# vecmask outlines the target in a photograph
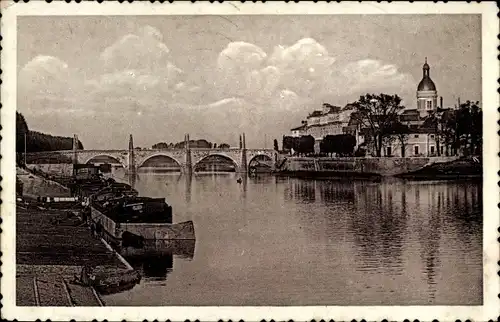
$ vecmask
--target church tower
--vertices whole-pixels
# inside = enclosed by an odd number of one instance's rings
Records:
[[[418,85],[417,92],[417,108],[421,117],[426,117],[431,111],[437,111],[437,92],[436,87],[434,83],[430,77],[430,67],[427,62],[427,56],[425,62],[423,66],[423,77]]]

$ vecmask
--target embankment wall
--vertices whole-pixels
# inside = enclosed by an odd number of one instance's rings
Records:
[[[422,157],[408,158],[390,157],[376,158],[372,157],[368,158],[363,158],[345,157],[339,158],[321,157],[317,158],[309,157],[292,157],[287,159],[281,170],[285,172],[301,172],[336,173],[349,173],[372,174],[384,176],[392,176],[418,170],[426,166],[434,163],[449,162],[457,159],[459,157]]]
[[[71,176],[73,172],[73,164],[69,164],[65,163],[67,164],[28,164],[27,167],[31,170],[32,170],[36,169],[45,173],[49,175],[67,176]]]
[[[67,197],[71,196],[70,190],[58,183],[30,173],[20,169],[17,173],[17,177],[22,181],[23,185],[23,195],[26,195],[34,197],[40,196],[43,197],[54,197],[58,196],[63,197]]]

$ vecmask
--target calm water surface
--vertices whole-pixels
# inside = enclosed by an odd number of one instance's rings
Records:
[[[135,187],[143,196],[164,197],[173,206],[175,222],[194,220],[196,234],[194,253],[182,250],[175,255],[141,261],[130,259],[131,264],[143,272],[143,281],[132,290],[105,297],[107,305],[393,305],[425,305],[429,304],[464,305],[482,304],[482,188],[479,182],[409,182],[390,180],[377,183],[367,181],[311,180],[271,177],[249,178],[238,184],[236,174],[194,174],[190,177],[173,174],[165,175],[142,173],[133,178]],[[115,176],[124,178],[123,173],[116,172]]]

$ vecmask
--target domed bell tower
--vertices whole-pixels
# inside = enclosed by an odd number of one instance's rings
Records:
[[[437,96],[438,98],[436,87],[434,83],[430,77],[430,67],[427,62],[427,56],[425,62],[423,66],[423,77],[418,86],[417,91],[417,108],[420,114],[420,117],[425,117],[431,113],[437,111]]]

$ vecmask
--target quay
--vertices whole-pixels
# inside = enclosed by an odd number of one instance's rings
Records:
[[[17,285],[16,302],[17,306],[104,306],[105,304],[94,288],[84,286],[74,283],[75,276],[79,276],[84,266],[103,267],[121,269],[127,269],[126,265],[109,249],[98,239],[93,237],[86,224],[73,211],[54,209],[56,210],[17,206],[16,224],[16,281]]]

